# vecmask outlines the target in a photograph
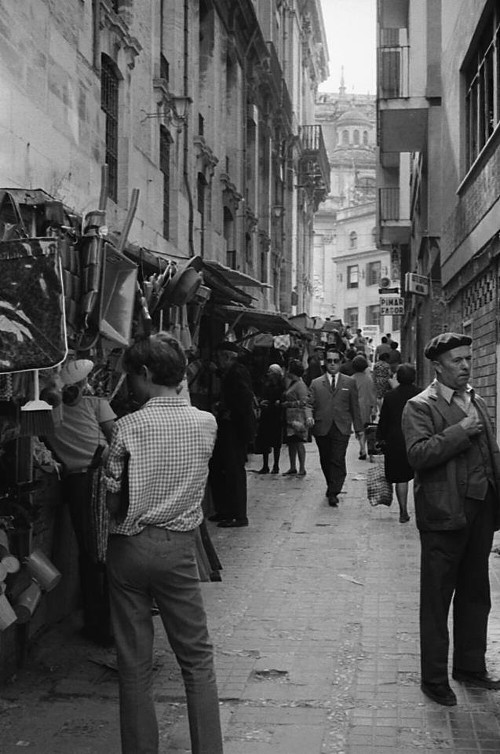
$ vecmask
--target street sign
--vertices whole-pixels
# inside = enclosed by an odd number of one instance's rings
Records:
[[[380,303],[380,316],[396,315],[400,315],[404,314],[404,299],[399,296],[385,295],[381,295],[379,303]]]

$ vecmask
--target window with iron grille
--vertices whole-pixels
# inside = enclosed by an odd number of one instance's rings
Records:
[[[357,307],[352,307],[344,310],[344,321],[345,325],[350,327],[352,331],[358,328],[359,316]]]
[[[377,303],[376,305],[371,305],[366,307],[366,325],[375,325],[379,326],[380,322],[380,307]]]
[[[359,269],[358,265],[352,265],[347,267],[347,288],[358,288],[359,282]]]
[[[373,262],[369,262],[366,267],[366,285],[369,286],[375,285],[379,285],[380,281],[381,273],[381,261],[375,261]]]
[[[169,239],[169,225],[170,203],[170,159],[172,138],[167,128],[160,126],[160,147],[159,164],[160,170],[163,176],[163,237]]]
[[[105,138],[106,160],[108,167],[108,194],[111,199],[117,201],[118,171],[118,130],[119,80],[113,60],[102,54],[101,65],[101,108],[105,114]]]
[[[483,18],[482,31],[474,47],[469,54],[468,61],[464,67],[466,91],[466,125],[467,169],[471,166],[477,158],[500,121],[500,9],[498,3],[491,2],[488,14]]]

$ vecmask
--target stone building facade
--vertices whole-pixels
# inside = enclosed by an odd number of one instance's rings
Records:
[[[0,9],[0,74],[2,85],[0,187],[40,188],[81,214],[97,207],[101,191],[101,166],[106,163],[109,169],[106,210],[108,226],[119,231],[123,225],[133,188],[139,189],[139,202],[129,237],[130,241],[168,257],[181,259],[197,254],[234,268],[268,286],[252,290],[261,308],[291,311],[291,292],[295,285],[302,308],[309,304],[313,216],[327,192],[329,177],[321,129],[313,119],[318,84],[327,77],[327,49],[319,0],[77,0],[5,0]]]
[[[419,382],[424,383],[433,376],[431,367],[423,357],[423,348],[429,337],[446,328],[470,333],[473,338],[473,383],[487,401],[493,418],[499,419],[500,403],[497,398],[499,386],[498,271],[500,220],[500,19],[498,3],[491,0],[406,2],[395,4],[389,0],[379,0],[378,57],[378,118],[379,148],[378,185],[378,228],[382,244],[397,245],[401,253],[403,280],[405,271],[428,277],[429,296],[406,291],[406,311],[403,325],[417,362]],[[397,194],[398,202],[389,202],[389,192]]]
[[[331,192],[315,216],[314,266],[315,291],[313,314],[326,318],[341,319],[354,330],[359,327],[377,336],[393,329],[392,317],[380,317],[379,290],[381,278],[391,279],[390,251],[377,249],[375,227],[375,169],[376,165],[375,96],[347,94],[342,83],[338,94],[319,94],[317,102],[316,117],[323,130],[329,160]]]

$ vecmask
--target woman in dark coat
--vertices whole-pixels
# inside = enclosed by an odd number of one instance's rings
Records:
[[[383,446],[385,457],[385,473],[388,481],[395,484],[397,498],[400,510],[399,522],[404,523],[409,521],[407,505],[408,491],[408,482],[413,479],[414,473],[408,462],[404,438],[401,428],[401,421],[403,410],[408,400],[419,393],[420,389],[414,384],[415,378],[415,368],[409,364],[400,364],[395,375],[400,385],[385,394],[381,408],[377,431],[377,439]]]
[[[279,473],[279,461],[282,442],[282,417],[283,411],[281,402],[285,387],[282,367],[277,364],[271,364],[266,375],[259,400],[259,405],[261,411],[255,446],[257,450],[263,454],[263,465],[258,474],[269,474],[269,457],[271,449],[273,450],[273,465],[271,473],[275,474]]]

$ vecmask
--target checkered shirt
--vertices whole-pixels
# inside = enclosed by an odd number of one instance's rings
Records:
[[[177,531],[190,531],[201,523],[203,516],[201,508],[208,472],[208,462],[212,453],[216,437],[216,422],[212,414],[197,409],[189,405],[186,399],[179,397],[158,397],[151,399],[139,410],[118,420],[115,424],[105,471],[107,490],[116,493],[120,491],[122,475],[128,455],[129,507],[127,516],[121,524],[111,521],[109,532],[126,535],[135,535],[150,525]]]

